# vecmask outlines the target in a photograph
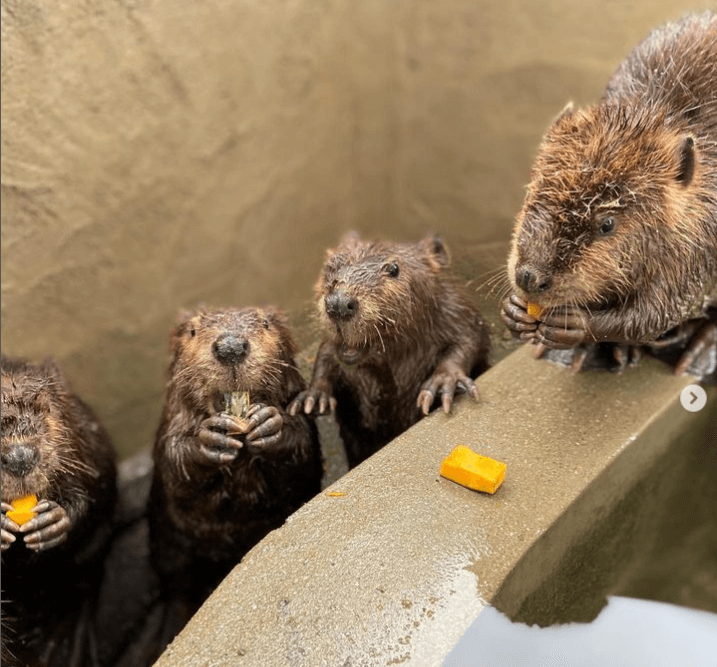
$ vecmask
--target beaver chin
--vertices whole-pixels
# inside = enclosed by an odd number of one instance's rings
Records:
[[[351,347],[344,345],[342,345],[337,348],[337,355],[340,361],[347,364],[353,364],[357,363],[365,357],[368,353],[368,348],[362,347]]]

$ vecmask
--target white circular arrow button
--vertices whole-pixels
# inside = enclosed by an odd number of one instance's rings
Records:
[[[706,405],[707,397],[705,390],[700,385],[692,384],[687,386],[682,390],[680,398],[682,406],[688,411],[692,412],[696,412],[702,409]]]

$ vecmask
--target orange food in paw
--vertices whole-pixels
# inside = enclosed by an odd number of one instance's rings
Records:
[[[527,307],[527,313],[532,317],[538,319],[543,309],[537,304],[533,302],[528,302]]]
[[[35,516],[35,513],[31,511],[37,504],[37,497],[33,494],[12,501],[13,510],[7,512],[7,516],[17,524],[20,526],[29,521]]]
[[[494,493],[500,487],[505,477],[507,464],[477,454],[464,445],[459,445],[443,460],[440,470],[440,475],[450,480],[474,490],[490,493]]]

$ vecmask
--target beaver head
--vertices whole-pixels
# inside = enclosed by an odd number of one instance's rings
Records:
[[[224,392],[248,391],[252,394],[283,396],[299,389],[286,385],[295,376],[294,372],[289,379],[286,374],[292,367],[296,348],[282,315],[274,308],[229,308],[217,310],[201,309],[195,312],[181,313],[179,322],[171,336],[172,361],[169,369],[170,387],[179,392],[187,402],[201,408],[211,405],[221,411]]]
[[[382,352],[394,344],[405,345],[426,336],[433,325],[433,316],[438,309],[442,293],[441,272],[449,263],[448,250],[441,239],[431,234],[416,243],[398,243],[362,240],[356,232],[351,232],[342,239],[338,246],[327,251],[325,264],[315,288],[319,315],[327,332],[337,344],[340,352],[349,363],[371,350]]]
[[[607,103],[576,111],[570,105],[557,119],[544,138],[533,169],[527,195],[515,227],[508,269],[515,293],[544,307],[567,305],[596,311],[630,301],[631,296],[658,280],[666,286],[683,284],[684,259],[690,256],[702,204],[696,193],[701,176],[700,143],[654,109],[635,110]]]

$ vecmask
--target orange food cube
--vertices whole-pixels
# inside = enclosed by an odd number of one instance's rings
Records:
[[[450,480],[474,490],[490,493],[494,493],[504,481],[507,464],[497,461],[488,457],[479,455],[463,445],[459,445],[443,460],[440,470],[440,475]]]
[[[543,309],[537,304],[533,302],[528,302],[527,307],[527,313],[532,317],[538,319]]]
[[[13,510],[7,512],[7,516],[17,524],[21,526],[26,523],[34,517],[35,513],[31,511],[37,504],[37,497],[33,494],[12,501]]]

